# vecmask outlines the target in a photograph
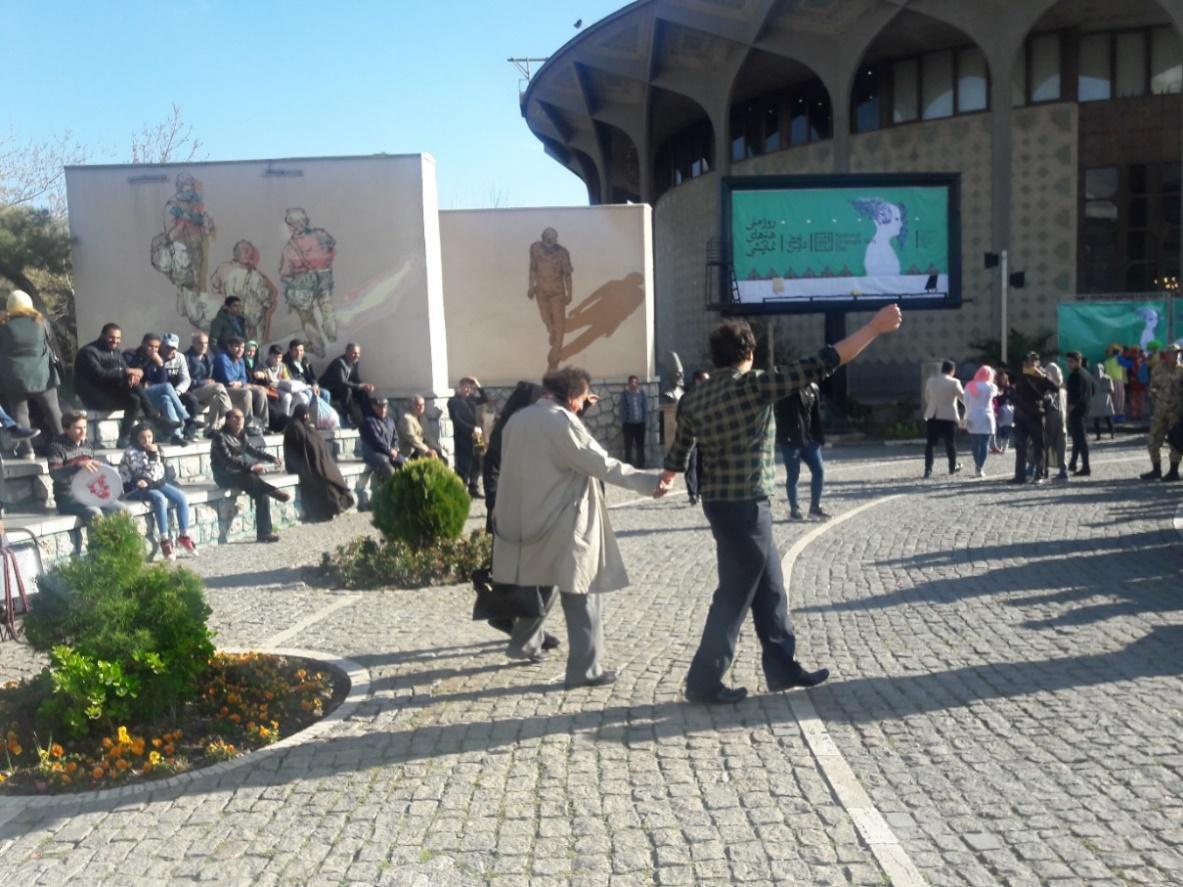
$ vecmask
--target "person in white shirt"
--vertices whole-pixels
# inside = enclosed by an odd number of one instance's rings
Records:
[[[924,416],[926,421],[925,478],[931,478],[934,456],[934,446],[938,440],[944,440],[950,475],[955,474],[962,469],[956,458],[956,433],[960,415],[958,403],[965,404],[965,393],[960,382],[953,375],[955,366],[952,361],[946,360],[942,362],[940,374],[930,377],[925,387],[924,400]]]

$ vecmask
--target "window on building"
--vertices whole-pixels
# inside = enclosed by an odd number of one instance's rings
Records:
[[[925,120],[953,116],[954,109],[953,54],[947,51],[925,54],[922,63],[922,115]]]
[[[1151,92],[1155,94],[1176,93],[1183,91],[1183,42],[1173,27],[1153,29],[1151,43],[1151,79],[1150,84]]]
[[[1033,103],[1061,100],[1061,35],[1057,33],[1035,36],[1029,43],[1030,94],[1028,99]]]
[[[895,62],[892,67],[893,86],[892,90],[893,98],[892,123],[904,123],[916,120],[919,115],[919,59],[913,58]]]
[[[1131,97],[1144,95],[1147,91],[1147,52],[1146,39],[1147,35],[1145,31],[1117,33],[1115,56],[1116,67],[1115,78],[1115,93],[1117,97]]]
[[[957,113],[969,113],[986,110],[989,104],[988,95],[989,83],[987,63],[983,52],[975,47],[960,50],[957,56]]]
[[[883,85],[878,71],[873,68],[863,68],[856,77],[853,93],[853,124],[856,132],[868,132],[881,128],[881,108],[880,101]]]
[[[1110,34],[1106,33],[1085,35],[1080,39],[1078,86],[1078,100],[1082,102],[1102,100],[1107,100],[1112,97],[1111,56]]]
[[[1167,276],[1179,278],[1180,274],[1180,223],[1181,177],[1178,163],[1152,163],[1084,169],[1080,234],[1078,288],[1085,293],[1123,292],[1146,292],[1159,288],[1158,281]]]
[[[731,112],[731,155],[733,160],[742,160],[790,147],[830,138],[832,129],[830,105],[827,92],[819,79],[796,84],[782,91],[743,101],[733,106]]]

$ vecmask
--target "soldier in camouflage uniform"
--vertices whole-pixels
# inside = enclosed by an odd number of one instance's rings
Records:
[[[1145,480],[1163,479],[1169,481],[1181,480],[1178,469],[1183,454],[1172,444],[1170,448],[1170,469],[1164,476],[1161,469],[1161,447],[1171,428],[1183,418],[1183,369],[1178,365],[1179,345],[1171,344],[1162,349],[1159,362],[1152,372],[1149,391],[1153,414],[1149,437],[1148,448],[1152,464],[1151,470],[1139,476]]]

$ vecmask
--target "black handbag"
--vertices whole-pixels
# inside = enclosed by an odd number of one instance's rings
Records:
[[[542,617],[545,613],[553,590],[547,587],[495,583],[492,579],[490,567],[482,567],[472,574],[473,586],[477,596],[473,608],[472,620],[477,621],[496,619],[534,619]]]

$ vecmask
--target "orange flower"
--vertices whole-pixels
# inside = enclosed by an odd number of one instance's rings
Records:
[[[71,784],[71,778],[67,775],[63,774],[60,778],[61,784],[66,785]]]
[[[165,755],[169,756],[173,755],[174,751],[174,746],[170,743],[165,745],[163,750]]]
[[[236,713],[229,716],[229,720],[234,723],[237,724],[241,722],[241,718],[239,714]]]
[[[130,765],[127,760],[121,758],[116,761],[115,767],[120,771],[123,772],[129,769]]]
[[[100,766],[95,766],[91,772],[91,777],[97,780],[104,777],[105,773],[104,769]]]
[[[78,764],[74,761],[70,761],[66,763],[65,768],[66,772],[72,774],[78,769]]]
[[[105,749],[111,749],[113,745],[112,740],[108,737],[104,737],[102,740],[102,744]]]
[[[18,741],[11,739],[9,739],[7,743],[7,748],[10,753],[17,756],[21,755],[23,750]]]
[[[55,743],[51,745],[50,751],[50,755],[53,757],[58,758],[62,757],[64,753],[64,748],[59,744]]]
[[[133,744],[133,751],[136,756],[142,756],[145,748],[145,744],[142,738],[137,738]]]
[[[153,738],[151,741],[152,746],[158,750],[162,745],[162,740],[159,738]]]

